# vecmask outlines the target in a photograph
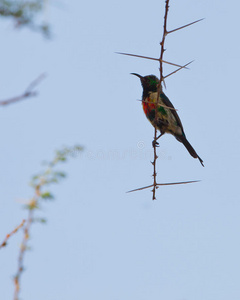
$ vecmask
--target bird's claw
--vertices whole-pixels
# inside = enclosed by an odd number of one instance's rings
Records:
[[[157,140],[153,140],[152,142],[152,146],[155,147],[159,147],[159,142],[158,144]]]

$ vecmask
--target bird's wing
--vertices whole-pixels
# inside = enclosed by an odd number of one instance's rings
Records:
[[[176,120],[178,125],[182,130],[184,133],[183,127],[181,121],[173,105],[168,98],[164,93],[161,93],[160,96],[161,97],[164,104],[165,105],[171,108],[174,108],[172,111],[171,109],[171,111],[174,116]]]

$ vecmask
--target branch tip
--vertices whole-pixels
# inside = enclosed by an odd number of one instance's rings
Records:
[[[185,28],[201,21],[205,19],[203,18],[201,19],[200,19],[185,25],[172,30],[167,32],[167,34],[173,33],[174,32]]]
[[[18,96],[5,100],[0,101],[0,106],[2,106],[17,102],[18,101],[22,100],[27,98],[36,96],[38,93],[35,91],[32,90],[46,77],[46,73],[42,73],[42,74],[38,76],[35,80],[31,82],[22,95]]]

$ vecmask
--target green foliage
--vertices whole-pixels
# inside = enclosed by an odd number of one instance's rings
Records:
[[[41,217],[35,217],[35,211],[39,208],[41,200],[52,200],[54,197],[52,193],[47,189],[46,191],[46,185],[48,185],[48,189],[50,184],[59,182],[59,180],[65,178],[65,173],[61,171],[55,170],[56,165],[61,162],[65,162],[69,156],[76,157],[74,156],[84,149],[80,146],[76,146],[69,148],[65,147],[61,150],[56,151],[55,156],[52,161],[44,163],[45,169],[38,174],[32,177],[31,184],[34,190],[33,196],[27,202],[25,206],[28,212],[27,218],[23,220],[21,224],[15,228],[12,232],[8,234],[2,244],[0,244],[0,248],[5,247],[10,236],[17,232],[19,228],[23,227],[23,237],[19,253],[18,264],[16,275],[14,277],[15,292],[14,293],[14,299],[19,300],[20,283],[20,279],[24,270],[23,260],[25,256],[25,252],[30,249],[29,248],[30,230],[33,223],[46,223],[46,219]]]
[[[65,162],[69,156],[75,156],[76,153],[84,149],[80,146],[76,146],[71,148],[65,147],[61,150],[56,151],[55,157],[49,162],[44,164],[45,168],[42,172],[32,177],[31,184],[34,190],[33,195],[27,202],[25,206],[28,212],[28,216],[12,233],[8,234],[2,244],[0,244],[0,248],[6,246],[7,239],[21,227],[24,225],[23,237],[19,253],[17,273],[14,277],[15,292],[14,293],[14,299],[19,299],[18,295],[20,290],[20,278],[24,270],[23,261],[26,252],[29,248],[30,229],[33,223],[46,223],[46,219],[41,217],[35,217],[35,213],[37,209],[39,209],[41,200],[52,200],[54,197],[52,193],[47,189],[46,191],[46,185],[48,185],[48,189],[50,184],[56,183],[61,179],[65,177],[65,173],[61,171],[56,171],[55,166],[61,162]]]
[[[50,200],[54,199],[54,196],[48,191],[44,191],[46,192],[41,193],[41,198],[45,200]]]
[[[66,175],[63,171],[55,170],[56,166],[57,165],[62,162],[66,162],[68,157],[74,157],[78,154],[83,150],[82,146],[77,145],[71,148],[67,147],[63,147],[63,149],[55,151],[55,156],[52,161],[48,162],[45,161],[43,164],[45,167],[43,171],[38,174],[33,176],[31,181],[30,184],[35,190],[38,190],[39,196],[44,199],[53,199],[53,197],[50,192],[46,191],[44,192],[40,192],[41,189],[45,186],[49,185],[53,183],[57,183],[62,179],[66,177]]]
[[[33,220],[32,221],[36,223],[37,222],[42,224],[46,224],[47,222],[48,221],[44,218],[33,218]]]
[[[26,26],[34,30],[40,31],[45,37],[50,37],[50,29],[48,24],[43,21],[37,22],[37,20],[44,11],[44,6],[45,2],[42,0],[35,0],[30,1],[18,0],[12,1],[14,0],[0,0],[0,16],[7,18],[10,18],[14,20],[15,26],[20,28]]]
[[[52,161],[43,163],[45,167],[43,171],[38,174],[33,176],[30,185],[35,189],[35,193],[39,193],[39,196],[41,196],[41,198],[50,198],[52,199],[53,197],[49,191],[41,192],[41,189],[45,186],[53,183],[57,183],[62,179],[66,177],[66,175],[63,171],[55,170],[56,166],[57,165],[62,162],[66,162],[68,157],[74,157],[83,150],[83,147],[81,146],[76,145],[76,146],[70,148],[68,147],[64,147],[63,149],[55,151],[55,156]]]

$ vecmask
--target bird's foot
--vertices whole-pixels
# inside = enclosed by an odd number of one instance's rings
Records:
[[[158,144],[157,140],[154,139],[152,142],[152,144],[153,148],[158,147],[159,147],[159,142]]]

